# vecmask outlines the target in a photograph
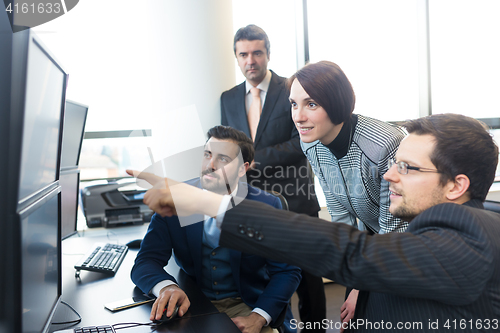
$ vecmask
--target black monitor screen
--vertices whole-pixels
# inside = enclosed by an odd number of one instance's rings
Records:
[[[88,107],[70,101],[66,101],[66,104],[64,118],[63,134],[62,145],[61,168],[72,167],[78,166],[82,142],[84,134],[84,129],[87,115]]]
[[[24,118],[22,140],[22,148],[20,174],[19,199],[20,200],[56,181],[59,167],[58,162],[59,142],[62,112],[64,106],[66,75],[62,69],[58,66],[54,59],[43,50],[34,38],[30,38],[27,67],[26,90],[24,105]]]
[[[79,181],[80,181],[79,174],[79,170],[72,170],[74,171],[61,172],[59,183],[61,187],[61,235],[62,239],[66,238],[74,234],[77,229],[77,215],[78,203]]]
[[[21,222],[22,280],[22,333],[45,332],[61,295],[60,280],[61,273],[59,261],[60,251],[59,216],[59,188],[57,188],[19,213]]]

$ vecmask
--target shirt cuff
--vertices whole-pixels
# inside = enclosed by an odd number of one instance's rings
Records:
[[[266,320],[267,324],[264,326],[268,326],[270,323],[272,319],[270,315],[266,312],[263,310],[259,308],[256,308],[251,311],[254,312],[260,315]]]
[[[217,228],[221,229],[221,225],[223,220],[225,216],[226,211],[227,211],[232,197],[229,195],[224,195],[222,200],[221,201],[216,218],[216,224]]]
[[[174,281],[168,280],[163,280],[158,283],[152,288],[151,293],[157,297],[159,297],[160,290],[167,286],[174,285],[178,286]]]

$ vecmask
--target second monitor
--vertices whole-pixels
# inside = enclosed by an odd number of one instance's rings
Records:
[[[79,196],[80,171],[78,168],[81,149],[84,135],[86,120],[88,112],[88,106],[71,101],[66,101],[65,107],[64,118],[62,142],[60,181],[61,191],[61,206],[62,210],[61,215],[61,233],[62,239],[66,238],[77,232],[77,216]]]
[[[79,164],[79,159],[84,135],[86,120],[88,112],[88,106],[71,101],[66,101],[64,119],[62,145],[61,160],[61,170],[77,167]]]

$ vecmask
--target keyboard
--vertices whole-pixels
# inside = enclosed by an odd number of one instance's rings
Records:
[[[76,333],[115,333],[115,331],[113,327],[108,325],[103,325],[105,326],[91,326],[79,328],[75,328],[74,331]]]
[[[122,262],[128,250],[128,246],[106,243],[107,244],[97,243],[74,267],[77,271],[76,275],[79,275],[80,270],[85,270],[104,273],[114,276]]]
[[[56,333],[116,333],[115,329],[112,326],[108,325],[103,325],[101,326],[89,326],[71,329],[67,329],[59,331],[53,332]]]

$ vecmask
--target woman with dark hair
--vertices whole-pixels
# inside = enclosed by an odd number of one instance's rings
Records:
[[[319,180],[327,201],[327,207],[333,222],[343,222],[374,233],[404,232],[408,224],[389,214],[389,183],[382,178],[388,167],[388,161],[393,158],[399,145],[405,134],[401,129],[388,123],[353,113],[355,102],[355,95],[349,80],[337,64],[327,61],[305,65],[288,80],[292,113],[292,117],[300,136],[302,148]],[[357,291],[353,290],[341,309],[341,320],[346,321],[352,318],[357,297]]]

